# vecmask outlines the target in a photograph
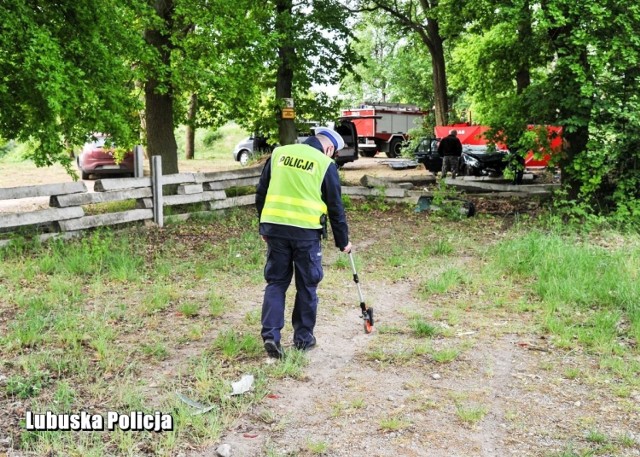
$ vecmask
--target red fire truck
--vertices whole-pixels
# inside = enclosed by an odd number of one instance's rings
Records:
[[[437,138],[443,138],[448,135],[450,130],[455,129],[458,137],[463,145],[485,145],[487,142],[483,135],[489,128],[488,126],[476,125],[471,125],[466,123],[443,126],[435,126],[435,134]],[[525,157],[525,167],[533,169],[536,168],[545,168],[548,164],[551,157],[548,153],[537,159],[533,151],[529,151]],[[551,151],[555,152],[560,151],[562,144],[562,127],[554,126],[547,126],[550,142]],[[530,125],[528,129],[533,129],[534,125]],[[500,144],[504,149],[505,145]]]
[[[358,137],[358,148],[362,156],[369,157],[375,156],[377,152],[385,152],[389,158],[400,157],[403,144],[408,138],[409,130],[421,126],[423,118],[427,113],[421,110],[417,106],[405,104],[379,103],[365,103],[356,108],[347,109],[342,111],[342,118],[351,120],[356,126]]]

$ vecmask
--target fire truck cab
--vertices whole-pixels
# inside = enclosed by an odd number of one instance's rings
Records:
[[[407,104],[389,103],[365,103],[356,108],[347,109],[342,111],[341,118],[350,120],[356,125],[360,155],[367,157],[373,157],[379,152],[383,152],[390,158],[399,157],[402,152],[403,145],[408,139],[408,133],[410,129],[417,128],[421,126],[424,117],[427,113],[416,106]]]

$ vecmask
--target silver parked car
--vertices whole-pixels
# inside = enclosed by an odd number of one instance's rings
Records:
[[[256,157],[261,154],[269,153],[273,150],[274,146],[268,144],[265,138],[261,136],[250,136],[240,141],[235,147],[233,151],[233,156],[235,161],[239,161],[243,166],[246,165],[251,158]]]
[[[239,161],[243,166],[247,164],[249,160],[262,154],[271,153],[277,145],[271,145],[267,143],[266,138],[259,135],[254,135],[241,140],[235,147],[233,151],[233,156],[235,161]],[[357,134],[355,124],[349,120],[341,119],[333,127],[345,139],[345,148],[338,152],[334,160],[339,167],[346,163],[354,161],[358,158],[358,145],[354,138],[357,139]],[[310,133],[299,133],[297,139],[297,143],[303,143],[309,136],[314,134],[312,126]]]

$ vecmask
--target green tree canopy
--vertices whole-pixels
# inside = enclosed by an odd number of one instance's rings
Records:
[[[639,187],[640,130],[637,88],[640,82],[640,40],[634,31],[640,30],[640,8],[624,6],[612,0],[599,0],[585,4],[564,0],[549,0],[539,4],[521,0],[507,4],[498,1],[486,10],[489,17],[479,17],[475,27],[470,26],[456,48],[452,84],[466,91],[479,120],[494,126],[494,132],[505,133],[516,149],[526,149],[531,146],[532,136],[525,133],[527,124],[563,126],[564,149],[562,154],[557,156],[569,202],[583,202],[584,207],[576,207],[576,214],[587,212],[612,212],[622,218],[640,216]]]
[[[364,101],[372,101],[406,103],[412,103],[428,110],[434,105],[434,96],[430,57],[424,46],[415,35],[405,36],[385,15],[365,13],[356,28],[354,50],[362,59],[362,63],[356,65],[351,73],[347,74],[341,84],[341,94],[344,106],[353,106]]]
[[[92,132],[109,132],[119,142],[132,144],[138,134],[137,110],[141,107],[134,86],[135,77],[134,57],[144,56],[145,52],[141,35],[132,25],[141,17],[141,10],[125,1],[106,0],[99,2],[84,0],[60,2],[40,2],[24,0],[0,3],[0,21],[3,25],[0,36],[0,135],[23,141],[34,140],[33,159],[38,166],[60,162],[70,169],[69,147],[83,143]]]
[[[322,122],[336,117],[338,102],[320,91],[318,87],[336,84],[349,70],[357,59],[350,46],[351,30],[349,13],[337,0],[318,0],[311,2],[297,3],[287,0],[264,1],[264,7],[271,11],[271,19],[262,23],[262,33],[270,38],[269,47],[259,57],[261,74],[253,83],[251,97],[247,99],[244,105],[236,105],[236,120],[253,131],[259,131],[273,137],[279,131],[278,140],[283,144],[294,141],[296,136],[295,121],[281,119],[280,112],[284,98],[293,98],[298,121],[314,120]]]
[[[34,159],[39,166],[60,162],[70,168],[69,150],[75,145],[82,144],[92,132],[110,133],[118,144],[128,147],[139,142],[140,118],[149,153],[162,155],[164,173],[177,171],[177,149],[173,131],[187,119],[187,100],[197,97],[198,112],[188,121],[196,126],[219,124],[228,119],[240,119],[244,125],[267,124],[260,108],[262,98],[275,88],[282,47],[295,51],[287,64],[291,67],[293,94],[303,117],[326,118],[335,107],[324,94],[310,95],[312,85],[335,83],[348,67],[351,57],[347,39],[350,33],[344,9],[335,0],[319,0],[309,3],[292,5],[291,11],[278,11],[277,3],[252,0],[150,0],[146,2],[113,1],[96,2],[89,0],[52,2],[18,1],[0,5],[0,16],[3,26],[0,36],[0,104],[0,136],[24,141],[35,140]],[[279,107],[271,96],[269,117],[275,119]]]

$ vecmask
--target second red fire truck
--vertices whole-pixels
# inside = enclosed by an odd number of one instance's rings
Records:
[[[343,110],[341,117],[352,121],[356,126],[358,137],[358,148],[361,156],[370,157],[375,156],[377,152],[384,152],[390,158],[399,157],[402,151],[403,143],[408,140],[408,134],[409,130],[420,127],[426,112],[413,105],[393,103],[365,103],[356,108]]]

